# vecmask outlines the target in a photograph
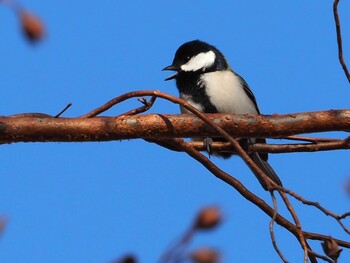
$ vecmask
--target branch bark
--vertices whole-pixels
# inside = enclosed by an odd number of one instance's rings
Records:
[[[7,117],[0,117],[0,139],[2,143],[25,142],[45,142],[50,141],[61,142],[106,141],[141,138],[149,138],[160,137],[164,138],[209,136],[213,137],[218,136],[216,132],[196,116],[189,115],[152,114],[133,116],[78,118],[59,118],[49,117],[45,115],[20,114]],[[207,114],[207,117],[224,130],[229,132],[232,137],[252,137],[276,138],[305,133],[333,131],[350,131],[350,110],[331,110],[280,115],[255,115]]]

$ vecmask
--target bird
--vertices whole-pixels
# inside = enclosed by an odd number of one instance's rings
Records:
[[[223,53],[214,46],[198,39],[184,43],[180,46],[175,53],[172,64],[164,68],[163,71],[175,71],[175,73],[164,80],[167,81],[175,79],[180,98],[184,100],[201,112],[208,113],[260,114],[256,98],[245,80],[231,68]],[[268,153],[249,153],[250,157],[264,173],[278,185],[282,187],[282,183],[275,171],[268,162]],[[241,145],[246,146],[255,142],[266,143],[266,140],[262,138],[248,138],[241,141]],[[222,152],[213,152],[213,155],[227,159],[231,157],[234,153]],[[255,175],[264,189],[268,190],[265,181],[254,171]],[[213,141],[226,141],[222,138],[202,139],[205,143],[209,143]],[[180,113],[190,113],[190,112],[180,105]],[[194,140],[201,140],[198,138],[191,138]]]

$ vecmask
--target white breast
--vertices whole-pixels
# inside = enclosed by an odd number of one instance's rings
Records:
[[[225,113],[231,113],[242,114],[249,113],[256,114],[258,113],[254,104],[245,92],[239,78],[231,71],[217,71],[203,74],[201,78],[201,84],[206,86],[206,92],[209,97],[211,103],[217,108],[218,112]]]

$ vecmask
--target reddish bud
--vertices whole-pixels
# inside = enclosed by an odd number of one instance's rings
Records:
[[[118,260],[112,262],[116,263],[137,263],[137,262],[136,258],[132,255],[128,255]]]
[[[214,206],[212,207],[207,207],[201,210],[198,214],[194,225],[195,229],[210,229],[216,227],[221,221],[221,212],[219,208]]]
[[[32,14],[26,11],[19,11],[19,18],[21,23],[21,27],[24,34],[28,41],[33,42],[33,43],[41,40],[44,34],[44,26],[40,19]]]
[[[337,243],[334,239],[330,237],[329,239],[321,243],[323,250],[327,256],[331,258],[332,260],[337,261],[338,258],[342,250],[343,249],[340,249]]]
[[[220,260],[220,252],[219,254],[216,250],[209,248],[200,248],[202,249],[198,249],[191,253],[190,257],[193,262],[198,263],[218,263]]]

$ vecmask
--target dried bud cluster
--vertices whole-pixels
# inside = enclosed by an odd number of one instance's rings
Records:
[[[40,19],[27,11],[22,10],[18,13],[21,24],[21,27],[23,32],[25,36],[29,41],[34,43],[39,41],[43,38],[44,34],[44,26]]]
[[[321,243],[322,245],[323,250],[327,256],[331,258],[333,260],[337,262],[337,260],[342,250],[343,249],[340,249],[337,243],[334,239],[330,237],[331,238]]]
[[[194,228],[198,230],[204,230],[211,229],[215,227],[219,224],[221,223],[221,212],[219,208],[214,206],[212,207],[208,207],[204,208],[199,212],[195,221]]]
[[[190,257],[193,262],[198,263],[218,263],[220,260],[220,252],[219,254],[216,250],[209,248],[200,248],[202,249],[198,249],[193,252],[192,252]]]

